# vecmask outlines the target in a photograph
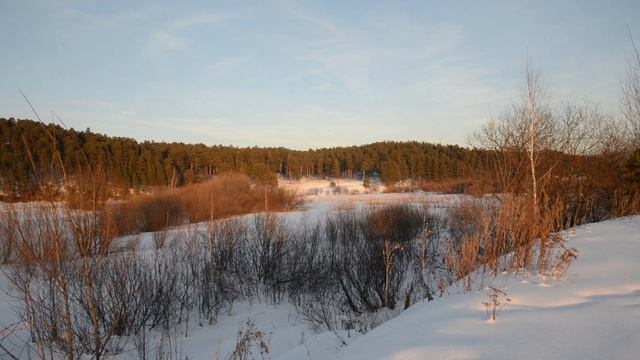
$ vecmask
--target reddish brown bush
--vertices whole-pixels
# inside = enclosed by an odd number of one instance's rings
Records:
[[[124,201],[114,202],[111,208],[112,216],[120,226],[119,233],[126,234],[159,230],[185,223],[192,223],[224,218],[231,216],[264,211],[286,211],[294,209],[299,203],[299,199],[293,192],[283,189],[267,186],[253,186],[248,177],[240,174],[225,174],[205,182],[186,186],[175,190],[162,190],[147,194],[134,196]]]

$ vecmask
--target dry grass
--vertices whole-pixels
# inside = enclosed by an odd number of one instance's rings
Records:
[[[206,182],[186,186],[178,189],[157,191],[153,193],[133,196],[126,200],[113,203],[111,207],[112,216],[120,226],[119,233],[126,234],[155,231],[178,225],[219,219],[237,215],[266,211],[287,211],[295,209],[300,203],[299,197],[294,193],[288,190],[269,186],[253,186],[247,176],[236,174],[228,174],[216,177]]]
[[[466,289],[471,290],[471,279],[467,276],[475,270],[490,271],[493,275],[505,270],[516,273],[523,271],[554,276],[561,272],[559,268],[566,269],[575,257],[575,252],[566,250],[564,239],[559,231],[564,228],[564,219],[566,215],[566,206],[561,200],[545,201],[539,209],[534,208],[530,198],[523,196],[503,196],[500,200],[489,204],[483,204],[476,200],[462,202],[449,209],[446,214],[449,240],[446,251],[446,264],[455,280],[463,280]]]

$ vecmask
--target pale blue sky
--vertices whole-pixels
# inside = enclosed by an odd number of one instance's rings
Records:
[[[554,98],[572,101],[593,100],[605,111],[615,114],[630,47],[627,24],[640,40],[640,1],[358,1],[310,2],[294,1],[162,2],[140,1],[25,1],[0,0],[0,117],[34,118],[18,90],[25,91],[46,122],[54,111],[71,127],[140,139],[248,146],[284,146],[298,149],[367,143],[384,140],[412,140],[465,144],[469,134],[510,102],[521,84],[523,65],[528,55],[541,71]]]

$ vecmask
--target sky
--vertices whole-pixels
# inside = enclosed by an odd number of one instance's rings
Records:
[[[248,146],[281,146],[298,149],[353,145],[389,140],[412,140],[465,145],[470,134],[513,102],[522,86],[524,66],[528,58],[543,77],[554,103],[590,101],[614,116],[619,112],[620,87],[631,51],[630,33],[640,43],[640,1],[267,1],[130,1],[0,0],[0,117],[35,118],[21,92],[27,96],[45,123],[58,117],[69,127],[143,140]]]

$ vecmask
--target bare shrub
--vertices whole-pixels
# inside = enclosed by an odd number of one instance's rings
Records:
[[[551,275],[558,279],[564,278],[572,262],[578,257],[579,251],[574,248],[569,248],[561,244],[561,248],[557,252],[555,256],[555,262],[548,267],[552,270]]]
[[[422,229],[422,217],[416,208],[405,205],[396,205],[378,209],[371,209],[360,212],[340,213],[327,220],[326,233],[330,246],[332,276],[335,280],[344,302],[353,312],[358,313],[374,311],[382,307],[393,309],[398,301],[410,290],[406,275],[410,267],[410,256],[413,252],[413,242]]]
[[[181,210],[181,200],[177,194],[168,191],[164,191],[155,194],[147,195],[147,194],[135,196],[124,202],[117,205],[113,210],[121,214],[119,218],[125,217],[129,219],[135,219],[134,225],[137,232],[147,232],[160,230],[172,226],[178,225],[184,221]]]
[[[633,215],[640,213],[640,191],[629,192],[621,191],[616,193],[613,200],[612,209],[612,216],[616,217]]]
[[[17,214],[14,206],[4,203],[0,204],[0,264],[7,264],[13,261],[17,251],[16,247],[18,239],[17,229],[13,225],[16,221]]]
[[[143,325],[138,332],[134,335],[133,340],[135,350],[139,360],[148,360],[150,351],[148,339],[148,333],[145,327]]]
[[[20,262],[13,267],[10,279],[13,287],[24,304],[23,312],[25,321],[31,330],[32,339],[43,346],[48,343],[56,346],[70,358],[75,358],[81,354],[88,353],[98,358],[111,349],[110,342],[116,328],[103,326],[99,319],[102,313],[114,314],[101,308],[103,297],[96,279],[113,235],[108,221],[100,216],[100,213],[81,213],[71,212],[57,204],[43,203],[21,212],[20,219],[13,223],[19,234]]]
[[[471,279],[467,276],[473,271],[474,271],[479,263],[480,252],[479,254],[481,240],[478,234],[470,236],[465,236],[456,250],[450,242],[448,245],[447,265],[451,270],[455,280],[464,280],[464,287],[467,291],[471,290]]]
[[[404,260],[398,256],[405,254],[410,254],[412,242],[418,235],[422,228],[422,218],[418,212],[414,209],[405,205],[396,205],[373,210],[369,215],[367,222],[366,236],[369,237],[369,241],[381,243],[382,247],[382,254],[384,265],[384,306],[388,307],[392,309],[395,307],[395,297],[391,298],[391,292],[398,293],[398,287],[402,285],[402,280],[391,278],[395,273],[399,273],[398,268],[394,268],[394,263]]]
[[[253,352],[256,350],[262,359],[266,359],[269,355],[269,351],[267,334],[257,329],[253,320],[254,319],[249,318],[238,332],[236,342],[234,349],[226,359],[231,360],[246,360],[256,358]]]
[[[320,226],[309,227],[303,223],[296,226],[289,226],[283,219],[272,213],[265,213],[253,216],[250,226],[248,227],[249,235],[246,241],[239,246],[239,264],[243,269],[241,273],[242,282],[246,284],[253,284],[248,292],[258,296],[262,294],[269,295],[274,304],[280,301],[288,294],[291,298],[310,289],[321,287],[325,281],[328,264],[326,249],[323,249]]]
[[[488,209],[482,202],[474,199],[471,200],[461,201],[450,206],[445,210],[445,219],[449,238],[453,244],[460,244],[464,238],[483,232],[488,225],[487,223]]]
[[[153,243],[155,247],[156,250],[160,250],[160,249],[164,248],[166,242],[168,238],[168,231],[164,230],[159,230],[161,231],[157,231],[153,232],[152,237]]]
[[[267,193],[268,211],[290,211],[294,210],[298,208],[302,202],[302,199],[294,192],[286,189],[275,187],[267,187]]]
[[[500,257],[508,250],[495,235],[495,207],[491,204],[483,204],[476,200],[468,200],[452,205],[446,212],[446,218],[448,237],[446,260],[447,268],[451,270],[455,280],[464,280],[464,286],[467,291],[471,289],[471,278],[466,277],[481,265],[489,268],[493,273],[497,272]]]
[[[183,355],[183,349],[182,344],[179,338],[176,334],[173,334],[169,331],[163,331],[157,344],[154,350],[153,358],[156,360],[188,360],[188,358]]]
[[[19,360],[19,354],[14,354],[14,352],[8,349],[4,342],[8,338],[9,338],[14,334],[17,323],[13,324],[4,327],[4,328],[0,329],[0,350],[3,358],[5,357],[12,360]]]
[[[233,173],[215,177],[209,181],[198,184],[190,185],[180,189],[180,196],[183,200],[184,213],[190,222],[196,222],[227,217],[234,215],[263,211],[284,211],[293,210],[300,202],[299,198],[291,191],[271,186],[252,186],[250,180],[247,176]]]
[[[287,211],[295,209],[300,203],[299,197],[289,190],[266,186],[252,186],[248,176],[236,174],[225,174],[208,181],[183,187],[177,189],[157,191],[152,193],[133,196],[128,199],[111,204],[110,212],[119,225],[118,233],[122,235],[138,232],[144,232],[157,231],[181,224],[215,220],[236,215],[265,211]]]
[[[531,215],[531,202],[529,196],[509,195],[502,195],[493,202],[482,204],[477,201],[464,201],[454,205],[445,212],[449,241],[446,245],[446,267],[450,270],[454,280],[463,280],[464,288],[468,291],[472,286],[472,280],[468,275],[475,270],[481,274],[488,270],[493,274],[506,270],[516,272],[524,271],[545,274],[553,270],[556,251],[564,246],[565,240],[559,231],[564,228],[565,206],[561,200],[550,202],[543,197],[543,210],[539,211],[537,218]]]
[[[488,301],[482,303],[485,307],[488,319],[493,322],[496,322],[496,317],[500,310],[506,306],[511,300],[508,296],[508,294],[502,290],[492,286],[489,286],[490,291],[488,295],[489,298]]]
[[[161,327],[167,329],[188,319],[187,315],[193,308],[193,274],[187,270],[184,253],[173,251],[165,251],[149,260],[135,253],[110,253],[109,248],[113,233],[110,220],[102,215],[106,212],[75,212],[57,204],[43,203],[22,211],[12,224],[17,229],[20,259],[12,267],[9,278],[15,295],[22,301],[21,315],[40,354],[47,352],[63,352],[67,358],[75,359],[87,354],[97,359],[120,351],[124,345],[121,341],[126,336],[137,334],[144,328]]]
[[[340,328],[340,321],[341,315],[340,301],[335,291],[331,288],[323,288],[309,295],[304,295],[297,297],[294,303],[297,312],[305,321],[309,322],[314,330],[319,332],[323,328],[329,331],[334,332]]]
[[[424,226],[422,232],[418,238],[416,246],[417,258],[414,264],[416,276],[415,281],[417,287],[421,288],[424,295],[429,301],[433,300],[437,281],[441,276],[442,271],[445,269],[445,241],[442,237],[444,226],[441,216],[431,215],[427,209],[422,213]]]
[[[195,249],[194,254],[189,260],[195,265],[195,287],[197,295],[199,312],[204,319],[210,323],[214,321],[223,306],[231,306],[234,300],[250,296],[251,288],[254,282],[244,277],[248,260],[242,255],[241,246],[247,242],[247,226],[243,221],[236,219],[229,219],[223,221],[211,222],[207,228],[204,241],[200,243],[201,247]]]
[[[256,200],[252,190],[249,178],[243,175],[235,174],[227,174],[216,177],[211,180],[201,183],[187,186],[179,190],[183,203],[183,209],[189,222],[196,222],[226,217],[233,215],[247,213],[258,210],[264,210],[264,199],[260,199]]]

